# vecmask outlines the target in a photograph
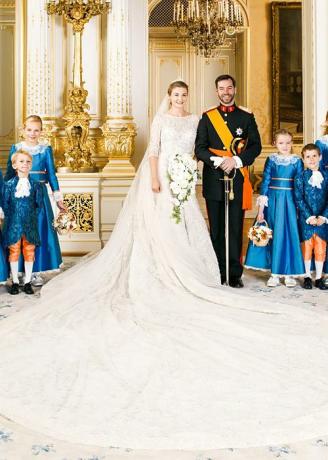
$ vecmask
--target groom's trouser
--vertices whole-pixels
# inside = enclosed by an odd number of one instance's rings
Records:
[[[233,199],[229,204],[229,278],[238,278],[242,277],[243,267],[241,263],[243,222],[244,212],[242,209],[242,202]],[[207,212],[208,214],[210,229],[210,236],[217,258],[221,275],[224,279],[226,275],[225,232],[225,202],[206,199]]]

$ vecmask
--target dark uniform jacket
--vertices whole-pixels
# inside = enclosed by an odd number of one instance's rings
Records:
[[[221,150],[226,150],[222,141],[215,130],[206,112],[205,112],[200,120],[198,128],[195,146],[195,151],[197,159],[204,162],[203,175],[203,195],[205,199],[223,201],[224,199],[224,187],[222,178],[224,174],[221,168],[214,169],[213,163],[209,158],[215,155],[208,150],[209,147]],[[221,106],[217,107],[224,120],[225,120],[233,136],[247,140],[246,147],[239,156],[244,166],[250,166],[261,151],[261,141],[254,115],[234,105],[226,111],[221,110]],[[242,201],[243,177],[241,171],[237,168],[234,183],[235,200]]]

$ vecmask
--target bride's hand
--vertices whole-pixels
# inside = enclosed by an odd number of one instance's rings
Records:
[[[152,182],[152,191],[156,193],[159,193],[160,191],[160,183],[158,179],[153,179]]]

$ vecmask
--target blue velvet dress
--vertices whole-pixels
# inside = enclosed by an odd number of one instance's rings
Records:
[[[245,267],[263,270],[270,270],[273,275],[290,276],[304,275],[304,264],[301,249],[298,229],[297,214],[294,193],[294,178],[303,171],[303,164],[300,158],[295,155],[284,156],[279,154],[272,154],[267,158],[264,169],[260,194],[268,197],[268,206],[264,208],[264,216],[269,226],[273,231],[273,238],[266,247],[258,247],[249,242],[248,248],[245,261]]]
[[[7,262],[6,252],[3,246],[3,241],[1,231],[0,232],[0,282],[4,282],[7,280],[8,276],[8,260]],[[3,203],[3,196],[2,194],[3,190],[3,176],[1,170],[0,171],[0,206],[2,209]]]
[[[24,142],[12,145],[9,155],[7,167],[7,171],[5,177],[5,181],[9,180],[16,175],[11,163],[11,156],[18,150],[22,148],[30,153],[33,159],[32,164],[32,168],[30,172],[32,179],[37,181],[41,184],[43,193],[43,205],[38,215],[38,230],[40,237],[41,245],[36,248],[35,259],[33,267],[33,272],[43,272],[58,269],[62,263],[61,253],[57,234],[53,227],[54,216],[47,190],[46,184],[49,183],[52,191],[59,191],[59,186],[55,171],[53,155],[51,146],[39,144],[33,147],[28,146]]]

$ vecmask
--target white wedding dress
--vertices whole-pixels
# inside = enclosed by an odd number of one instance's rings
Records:
[[[220,286],[217,263],[203,218],[194,197],[186,203],[181,224],[176,224],[171,217],[172,206],[166,170],[169,156],[180,151],[192,153],[198,119],[193,115],[181,118],[161,113],[154,120],[148,155],[159,155],[159,170],[162,189],[158,194],[152,193],[148,158],[144,159],[129,193],[110,241],[99,254],[55,278],[43,288],[40,301],[0,323],[0,414],[32,429],[72,442],[143,449],[202,449],[251,446],[294,441],[328,433],[328,319],[319,313],[307,312],[305,308],[265,303],[261,297],[248,297],[242,292]]]

